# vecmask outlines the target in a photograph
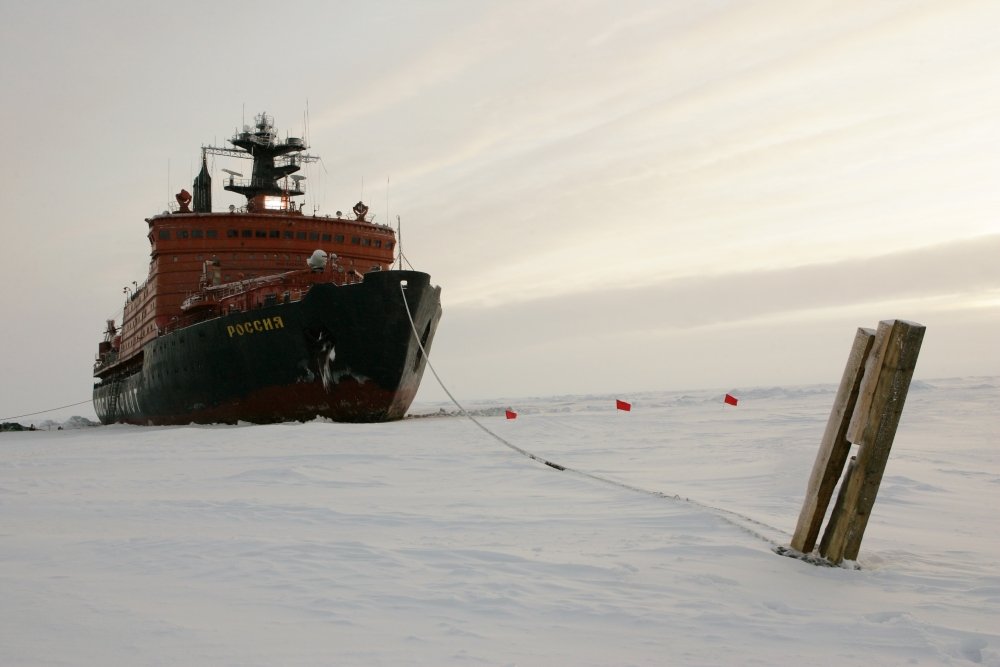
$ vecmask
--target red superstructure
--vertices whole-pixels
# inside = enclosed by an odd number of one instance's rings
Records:
[[[335,216],[305,215],[291,198],[305,193],[301,177],[294,175],[300,164],[317,159],[301,153],[306,147],[300,138],[278,140],[270,115],[257,115],[255,133],[246,128],[229,140],[239,149],[203,147],[202,168],[194,184],[195,196],[184,190],[177,194],[177,210],[147,218],[151,255],[148,279],[133,289],[126,288],[127,297],[120,329],[109,328],[109,345],[102,345],[95,369],[100,377],[135,362],[145,344],[164,332],[192,321],[181,305],[206,288],[225,284],[230,293],[252,287],[252,279],[286,275],[287,288],[274,290],[297,301],[314,282],[354,282],[368,271],[389,269],[394,261],[395,231],[390,227],[369,222],[367,205],[357,202],[349,219],[338,211]],[[223,213],[211,213],[211,179],[207,165],[207,154],[254,159],[254,174],[249,180],[228,169],[224,189],[246,195],[246,205]],[[331,271],[318,276],[304,267],[315,250],[322,248],[332,256]]]

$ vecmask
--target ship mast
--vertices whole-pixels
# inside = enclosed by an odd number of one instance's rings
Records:
[[[229,178],[223,189],[245,195],[249,209],[274,207],[263,205],[268,197],[280,197],[287,207],[288,197],[304,195],[301,176],[292,177],[290,185],[288,177],[301,169],[299,165],[319,160],[318,156],[301,153],[307,148],[302,138],[289,137],[282,143],[274,129],[273,118],[265,113],[256,115],[254,132],[247,125],[229,141],[235,148],[202,146],[203,164],[208,154],[254,160],[251,177],[236,179],[237,172],[227,171]]]

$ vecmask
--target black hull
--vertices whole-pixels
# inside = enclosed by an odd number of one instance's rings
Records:
[[[107,373],[94,387],[94,407],[102,423],[164,424],[304,421],[319,417],[346,422],[385,422],[402,418],[413,401],[426,364],[404,306],[404,295],[425,349],[429,351],[441,313],[440,288],[432,286],[428,274],[414,271],[385,271],[366,274],[363,282],[351,285],[322,284],[313,286],[301,301],[270,306],[208,320],[160,336],[143,347],[141,364],[128,375]]]

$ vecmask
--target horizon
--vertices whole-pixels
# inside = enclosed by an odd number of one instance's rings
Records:
[[[779,385],[764,384],[739,386],[666,389],[653,389],[599,393],[559,394],[481,397],[477,398],[456,397],[458,403],[446,396],[430,400],[415,400],[410,409],[402,420],[437,416],[438,412],[426,413],[418,410],[436,408],[444,404],[453,406],[457,409],[442,416],[463,417],[459,408],[479,416],[482,410],[496,410],[499,417],[505,408],[518,407],[518,401],[527,403],[550,400],[608,400],[608,413],[616,412],[613,399],[627,399],[638,413],[643,407],[643,400],[648,397],[677,395],[681,398],[701,395],[704,403],[717,398],[720,405],[724,403],[724,397],[731,392],[739,401],[739,405],[744,408],[755,400],[760,392],[789,391],[821,388],[824,393],[835,393],[840,381],[839,377],[836,381]],[[44,426],[64,426],[77,419],[86,419],[93,426],[106,426],[98,421],[92,410],[90,415],[71,412],[76,406],[66,406],[28,415],[4,417],[0,418],[5,423],[18,423],[26,428],[32,423],[39,431]],[[908,391],[919,391],[956,381],[985,380],[1000,380],[1000,375],[968,375],[930,378],[913,378]],[[241,427],[257,425],[245,422],[235,424],[191,422],[187,424],[159,425],[154,428],[219,427]],[[318,417],[302,423],[321,422],[338,423],[323,417]],[[37,415],[45,417],[34,422],[23,418]],[[43,416],[57,411],[61,416],[56,418]],[[76,405],[87,405],[90,401],[84,401]],[[772,397],[766,393],[761,395],[766,399]]]

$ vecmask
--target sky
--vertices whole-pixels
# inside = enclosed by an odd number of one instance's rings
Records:
[[[927,326],[916,378],[1000,374],[1000,214],[1000,43],[994,38],[1000,7],[995,2],[546,1],[302,2],[283,7],[268,3],[5,3],[0,38],[1,111],[8,157],[0,167],[4,334],[0,418],[87,400],[90,394],[92,365],[105,320],[120,314],[123,286],[145,279],[149,261],[144,218],[161,211],[194,177],[203,144],[223,145],[237,128],[264,110],[291,136],[303,135],[321,160],[307,171],[307,210],[333,214],[364,198],[380,222],[401,220],[403,253],[441,287],[444,312],[430,359],[453,395],[476,398],[839,382],[856,328],[899,317]],[[445,396],[428,373],[417,401]]]

